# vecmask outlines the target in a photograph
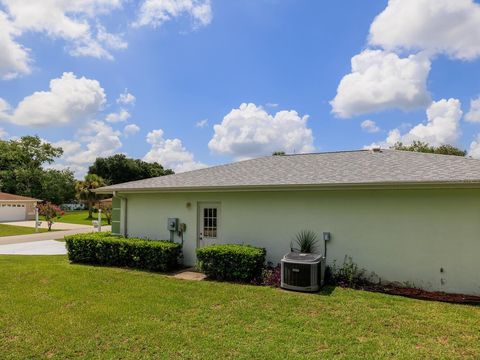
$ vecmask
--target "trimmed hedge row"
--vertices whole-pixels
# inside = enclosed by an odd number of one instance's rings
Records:
[[[162,241],[148,240],[137,238],[126,238],[108,233],[96,233],[78,234],[65,237],[67,251],[69,260],[73,262],[101,265],[125,267],[144,269],[163,272],[175,269],[178,265],[178,260],[181,253],[181,245],[168,241]]]
[[[261,248],[245,245],[225,244],[227,245],[212,245],[200,248],[196,251],[199,268],[210,278],[219,280],[249,282],[261,275],[266,255],[266,250]]]

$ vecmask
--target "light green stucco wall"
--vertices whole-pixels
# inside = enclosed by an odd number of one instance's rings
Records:
[[[121,232],[121,226],[120,228],[121,222],[121,199],[117,197],[113,197],[112,202],[112,207],[111,230],[113,234],[120,234]]]
[[[197,207],[199,202],[221,202],[221,217],[220,221],[222,241],[226,243],[242,243],[265,247],[270,261],[277,263],[289,249],[291,239],[299,230],[310,229],[320,234],[325,231],[331,232],[332,238],[328,245],[327,262],[331,265],[334,259],[341,264],[345,255],[351,256],[360,267],[376,274],[384,281],[398,281],[431,290],[480,294],[480,189],[451,189],[446,190],[366,190],[254,192],[121,194],[127,196],[127,227],[129,235],[159,239],[169,239],[169,234],[166,228],[167,217],[177,217],[187,225],[184,247],[185,263],[192,266],[195,262],[195,250],[197,242]]]

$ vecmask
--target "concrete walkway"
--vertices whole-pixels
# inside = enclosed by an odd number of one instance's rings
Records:
[[[83,228],[63,231],[58,231],[38,233],[25,235],[8,236],[0,237],[0,245],[14,244],[48,240],[62,239],[65,235],[71,235],[79,233],[85,233],[94,232],[92,227]],[[111,226],[102,226],[102,231],[111,231]]]
[[[183,269],[170,274],[169,275],[175,278],[185,280],[201,281],[205,279],[206,275],[198,271],[194,268],[186,268],[188,269]]]
[[[0,254],[13,255],[63,255],[67,253],[64,241],[63,242],[52,240],[42,240],[44,241],[39,241],[19,243],[4,245],[0,245]]]
[[[78,224],[64,223],[58,222],[54,222],[53,226],[52,227],[53,230],[60,230],[81,229],[88,228],[93,229],[93,225]],[[19,226],[35,228],[35,222],[36,221],[33,220],[29,221],[25,221],[5,222],[1,222],[1,224],[16,226]],[[48,228],[48,225],[46,221],[42,221],[41,228],[46,229]]]

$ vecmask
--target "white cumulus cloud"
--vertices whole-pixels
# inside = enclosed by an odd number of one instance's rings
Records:
[[[69,145],[76,151],[64,155],[64,159],[66,163],[81,164],[90,164],[94,162],[97,157],[107,157],[113,155],[121,148],[122,144],[120,137],[121,133],[105,123],[101,121],[92,121],[79,131],[77,144],[83,144],[79,146],[73,144]]]
[[[113,60],[114,58],[109,50],[113,50],[126,49],[129,45],[123,40],[122,35],[109,33],[102,27],[98,25],[97,30],[96,38],[94,39],[90,37],[74,42],[73,46],[70,46],[69,55],[77,57],[92,57],[101,59],[104,58],[108,60]]]
[[[140,127],[138,125],[134,124],[129,124],[124,127],[123,132],[126,137],[135,135],[137,133],[140,131]]]
[[[389,0],[388,4],[384,11],[377,16],[371,25],[369,39],[369,43],[389,50],[412,51],[424,50],[433,53],[444,53],[454,58],[471,60],[480,56],[480,5],[472,0]]]
[[[361,124],[361,129],[369,133],[375,133],[380,131],[380,128],[376,125],[375,121],[371,120],[364,120]]]
[[[0,116],[14,124],[27,126],[52,125],[58,125],[67,124],[77,120],[84,120],[92,117],[100,110],[105,101],[105,92],[97,80],[88,79],[84,77],[78,78],[72,73],[63,73],[62,77],[50,80],[50,89],[47,91],[38,91],[26,97],[18,104],[16,108],[9,111],[4,109]]]
[[[140,7],[138,17],[133,25],[137,27],[151,25],[149,26],[157,27],[170,20],[185,15],[190,17],[193,21],[195,27],[208,25],[212,19],[212,12],[210,0],[145,0]]]
[[[465,120],[471,122],[480,122],[480,97],[476,99],[471,100],[470,104],[470,108],[468,112],[465,116]]]
[[[129,93],[127,89],[125,89],[123,93],[119,95],[119,96],[116,101],[117,103],[121,104],[130,105],[134,105],[136,100],[136,98],[133,94]]]
[[[170,168],[177,172],[183,172],[206,167],[206,165],[200,162],[195,161],[193,153],[189,152],[183,145],[181,140],[177,139],[165,139],[163,129],[157,129],[148,133],[146,138],[151,147],[150,151],[144,156],[143,160],[149,162],[157,162],[166,168]]]
[[[7,115],[6,113],[10,110],[10,106],[8,102],[2,98],[0,98],[0,119],[4,119]]]
[[[124,109],[121,109],[117,112],[109,113],[106,117],[105,119],[106,121],[111,123],[122,122],[126,121],[131,116],[129,112],[128,111]]]
[[[23,75],[29,74],[31,70],[30,66],[31,62],[28,49],[27,49],[17,42],[15,41],[15,37],[20,35],[21,33],[11,22],[8,18],[6,13],[0,10],[0,79],[7,80]]]
[[[467,155],[477,159],[480,159],[480,134],[479,134],[474,141],[471,142],[470,147]]]
[[[5,12],[0,12],[0,75],[7,78],[23,74],[27,74],[31,71],[29,53],[24,47],[15,40],[23,34],[29,32],[41,33],[53,39],[63,39],[66,43],[66,48],[72,56],[90,56],[98,58],[114,59],[111,50],[126,49],[127,43],[122,39],[122,35],[109,33],[104,26],[100,23],[99,16],[107,14],[122,7],[122,0],[47,0],[43,1],[33,0],[0,0],[0,4],[4,7]]]
[[[122,146],[120,139],[121,133],[103,122],[99,121],[92,121],[87,123],[84,127],[78,130],[74,140],[63,140],[52,142],[52,146],[61,147],[64,151],[62,157],[53,164],[48,165],[47,167],[62,170],[67,168],[73,171],[77,179],[83,178],[87,171],[89,166],[94,162],[97,157],[107,157],[115,154]]]
[[[266,112],[263,108],[251,103],[242,103],[239,108],[231,110],[223,119],[221,123],[214,125],[214,135],[208,145],[211,150],[218,154],[229,155],[237,159],[244,159],[264,155],[270,155],[275,151],[279,151],[303,153],[314,151],[312,130],[307,127],[308,115],[300,117],[296,111],[280,111],[273,115]]]
[[[351,59],[351,73],[344,76],[338,87],[336,96],[330,103],[332,107],[332,112],[343,119],[356,115],[392,108],[408,110],[427,105],[430,101],[430,96],[427,90],[426,82],[430,69],[430,60],[422,54],[409,56],[403,59],[394,53],[378,50],[366,50]]]
[[[406,133],[402,134],[400,129],[394,129],[390,131],[388,136],[385,141],[377,144],[371,144],[375,146],[389,147],[400,141],[405,144],[411,144],[414,140],[425,142],[433,146],[437,146],[447,144],[455,144],[460,134],[460,120],[462,116],[461,104],[459,100],[451,98],[447,100],[443,99],[432,103],[428,108],[426,112],[427,116],[427,121],[416,125]]]
[[[62,140],[55,142],[51,143],[53,146],[57,147],[61,147],[63,150],[63,157],[69,157],[76,154],[81,150],[82,146],[80,142],[72,140]]]
[[[100,24],[97,24],[97,30],[96,39],[102,44],[108,48],[114,50],[120,50],[128,48],[128,44],[123,38],[121,34],[115,34],[108,32],[104,26]]]

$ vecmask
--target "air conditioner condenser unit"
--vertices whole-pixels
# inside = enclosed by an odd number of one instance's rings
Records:
[[[285,289],[307,292],[315,292],[320,290],[321,286],[323,286],[325,269],[325,258],[320,254],[312,254],[293,252],[286,254],[281,261],[281,287]]]

